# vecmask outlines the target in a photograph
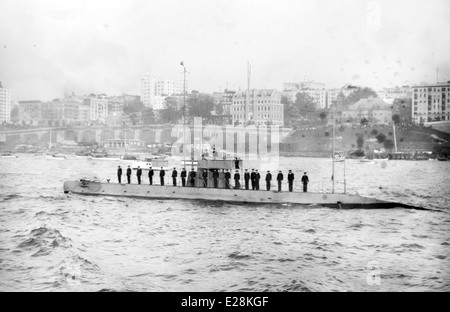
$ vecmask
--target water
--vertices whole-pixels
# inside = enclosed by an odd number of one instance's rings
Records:
[[[450,220],[449,207],[450,163],[434,161],[392,161],[364,164],[349,160],[346,164],[347,191],[353,193],[430,208],[436,211],[424,211],[404,209],[358,210],[337,210],[312,206],[236,205],[217,202],[172,200],[166,201],[84,196],[62,193],[63,181],[85,177],[114,178],[117,162],[93,161],[83,159],[53,160],[22,154],[18,159],[0,159],[0,291],[450,291]],[[331,163],[324,159],[302,158],[281,158],[282,170],[295,168],[297,181],[306,169],[311,181],[310,190],[328,189]],[[343,181],[342,164],[336,164],[336,180]],[[338,183],[335,189],[342,190],[344,184]]]

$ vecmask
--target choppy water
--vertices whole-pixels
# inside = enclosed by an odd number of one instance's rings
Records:
[[[127,291],[450,291],[450,220],[449,207],[450,163],[433,161],[391,161],[374,164],[360,164],[350,161],[346,163],[347,191],[367,196],[431,208],[440,211],[422,211],[403,209],[361,210],[336,210],[324,208],[297,206],[253,206],[178,200],[158,201],[104,197],[89,197],[63,194],[62,185],[65,180],[77,179],[83,176],[114,178],[117,162],[76,159],[60,161],[24,155],[17,159],[0,159],[0,291],[97,291],[104,290]],[[330,177],[330,162],[324,159],[300,158],[282,158],[283,169],[298,168],[295,172],[299,180],[302,170],[308,170],[312,190],[322,189],[326,177]],[[342,180],[342,165],[338,164],[336,178]],[[338,184],[336,189],[341,190],[344,185]]]

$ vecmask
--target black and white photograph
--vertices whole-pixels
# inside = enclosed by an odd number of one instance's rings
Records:
[[[245,308],[282,310],[277,294],[297,295],[306,292],[450,292],[450,35],[450,1],[444,0],[92,0],[1,0],[0,5],[0,292],[134,292],[168,294],[165,308],[211,310]]]

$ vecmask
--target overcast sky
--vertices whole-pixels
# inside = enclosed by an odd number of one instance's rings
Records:
[[[247,60],[252,64],[251,88],[276,88],[282,90],[282,82],[309,79],[325,83],[330,87],[339,87],[346,83],[366,85],[376,89],[380,87],[436,81],[436,66],[439,66],[439,80],[450,80],[450,1],[446,0],[369,0],[157,0],[103,0],[0,0],[0,79],[5,87],[11,89],[14,100],[37,99],[46,100],[62,96],[67,92],[77,93],[140,94],[140,79],[145,72],[168,79],[182,79],[182,67],[178,64],[183,60],[188,70],[189,90],[212,92],[226,88],[233,89],[246,88]]]

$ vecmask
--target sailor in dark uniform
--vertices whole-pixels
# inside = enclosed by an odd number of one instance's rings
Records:
[[[282,174],[281,170],[280,170],[277,176],[278,186],[278,192],[281,192],[282,182],[284,178],[283,174]]]
[[[214,169],[213,176],[214,184],[214,188],[218,188],[219,173],[217,169],[215,171]]]
[[[204,188],[205,187],[206,189],[207,185],[208,173],[207,169],[204,169],[202,175]]]
[[[226,169],[225,176],[225,188],[229,189],[230,188],[230,184],[229,179],[230,181],[231,176],[230,172],[227,170]]]
[[[304,175],[303,175],[301,180],[303,184],[303,192],[307,192],[307,184],[309,183],[309,179],[306,172],[304,172]]]
[[[173,186],[176,186],[177,184],[176,180],[177,176],[177,173],[176,168],[174,168],[172,174],[173,182]]]
[[[253,190],[257,189],[256,188],[256,174],[253,168],[250,176],[251,178],[252,191]]]
[[[235,185],[235,189],[240,189],[240,175],[238,170],[236,170],[236,173],[234,175]]]
[[[160,176],[160,185],[164,186],[164,180],[165,172],[163,168],[164,167],[161,167]]]
[[[271,185],[272,176],[270,172],[271,171],[267,171],[266,178],[265,177],[266,185],[266,190],[269,191],[270,191]]]
[[[182,186],[185,187],[186,185],[186,177],[187,173],[185,168],[183,168],[180,177],[181,175],[182,182]]]
[[[235,157],[235,162],[234,160],[235,164],[235,169],[239,169],[239,161],[237,157]]]
[[[148,175],[149,179],[149,184],[152,185],[153,181],[154,170],[153,170],[151,166],[150,166]]]
[[[138,184],[141,184],[142,168],[141,170],[140,166],[138,166],[136,176],[137,176]]]
[[[287,179],[288,177],[289,191],[290,192],[294,191],[293,190],[293,187],[294,175],[290,169],[289,171]]]
[[[256,188],[256,190],[259,190],[260,189],[260,185],[259,182],[261,177],[260,174],[256,168],[255,180]]]
[[[196,173],[192,167],[190,174],[189,172],[189,179],[191,187],[195,187],[195,183]]]
[[[121,184],[122,169],[119,165],[118,167],[117,174],[119,184]]]
[[[245,169],[244,177],[245,183],[245,189],[247,190],[249,189],[249,185],[250,175],[247,169]]]
[[[128,166],[127,171],[127,180],[129,185],[131,183],[131,179],[132,169],[131,170],[130,166]]]

